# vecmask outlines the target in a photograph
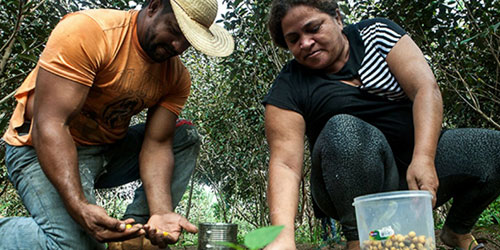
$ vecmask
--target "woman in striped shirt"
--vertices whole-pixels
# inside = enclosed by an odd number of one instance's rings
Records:
[[[295,249],[294,236],[294,223],[298,202],[298,192],[301,179],[305,134],[309,142],[312,159],[311,188],[314,203],[321,214],[339,220],[349,249],[360,249],[352,198],[365,194],[396,190],[428,190],[432,195],[435,208],[453,198],[454,202],[442,231],[441,240],[449,246],[465,248],[472,247],[481,248],[469,233],[481,213],[500,193],[500,132],[482,129],[442,130],[442,99],[436,80],[421,51],[401,27],[386,19],[370,19],[344,27],[337,3],[332,0],[273,0],[269,23],[269,29],[274,42],[279,46],[290,51],[294,57],[280,72],[264,100],[266,133],[270,148],[268,199],[272,224],[286,226],[281,234],[267,249]]]

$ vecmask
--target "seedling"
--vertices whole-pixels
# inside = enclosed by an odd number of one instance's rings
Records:
[[[230,247],[237,250],[244,250],[248,249],[251,250],[255,250],[263,248],[267,245],[271,243],[280,233],[283,230],[284,226],[269,226],[267,227],[263,227],[252,231],[245,235],[244,240],[244,244],[243,246],[235,244],[231,242],[218,242],[218,244]]]

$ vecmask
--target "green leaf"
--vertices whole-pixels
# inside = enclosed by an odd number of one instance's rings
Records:
[[[234,249],[240,250],[244,250],[246,249],[238,245],[231,242],[216,242],[217,245],[221,245],[233,248]]]
[[[24,51],[25,50],[26,52],[27,48],[26,45],[24,41],[21,36],[17,36],[16,38],[21,45]]]
[[[283,225],[279,226],[271,226],[260,228],[250,232],[245,236],[244,241],[244,245],[250,249],[252,250],[259,249],[264,247],[273,241],[280,233],[284,227]]]
[[[500,22],[499,22],[495,24],[490,26],[491,30],[492,29],[495,33],[500,25]]]
[[[460,44],[464,44],[474,39],[480,35],[481,34],[477,34],[473,36],[460,42]]]
[[[23,59],[31,61],[35,63],[39,62],[38,61],[38,58],[32,55],[20,54],[17,56]]]

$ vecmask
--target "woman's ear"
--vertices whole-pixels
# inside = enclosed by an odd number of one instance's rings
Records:
[[[339,9],[338,7],[336,10],[336,17],[334,18],[337,23],[337,24],[341,26],[342,29],[343,27],[342,15]]]

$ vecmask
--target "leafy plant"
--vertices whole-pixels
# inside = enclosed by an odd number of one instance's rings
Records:
[[[244,247],[230,242],[219,242],[218,244],[230,247],[234,249],[241,250],[249,249],[250,250],[255,250],[263,248],[267,245],[271,243],[280,233],[283,230],[284,226],[266,226],[268,227],[263,227],[250,232],[244,237]]]

